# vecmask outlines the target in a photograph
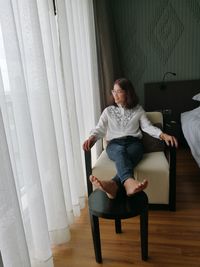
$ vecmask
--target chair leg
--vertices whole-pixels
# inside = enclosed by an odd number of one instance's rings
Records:
[[[121,220],[119,219],[115,219],[115,232],[118,233],[122,233],[121,224]]]
[[[100,263],[102,262],[101,245],[100,236],[99,225],[99,221],[98,217],[91,214],[90,213],[90,217],[92,233],[94,247],[96,262]]]
[[[140,216],[140,230],[141,242],[141,246],[142,260],[146,261],[148,258],[148,209],[146,209]]]

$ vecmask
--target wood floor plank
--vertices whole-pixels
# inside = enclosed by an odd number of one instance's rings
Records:
[[[200,267],[200,170],[188,150],[184,149],[178,149],[177,154],[177,212],[163,211],[155,211],[151,210],[149,213],[149,258],[147,262],[141,261],[139,222],[139,217],[123,220],[122,223],[123,234],[115,234],[113,221],[100,219],[103,264],[96,264],[95,260],[92,239],[87,207],[83,210],[81,215],[71,227],[71,239],[68,243],[58,246],[52,247],[54,262],[54,267],[95,267],[99,266],[114,267],[128,267],[132,266],[145,267],[151,267],[155,266],[162,267]]]

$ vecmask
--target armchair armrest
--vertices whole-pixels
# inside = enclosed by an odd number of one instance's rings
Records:
[[[85,157],[85,162],[86,174],[87,188],[88,192],[88,196],[92,193],[93,189],[92,184],[89,179],[89,177],[92,173],[92,167],[91,154],[91,150],[87,151],[84,151]]]

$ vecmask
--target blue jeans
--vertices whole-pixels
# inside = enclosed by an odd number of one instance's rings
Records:
[[[115,162],[117,173],[117,174],[113,179],[117,182],[118,186],[120,184],[118,183],[123,184],[126,179],[133,176],[134,167],[138,164],[141,159],[142,159],[144,151],[143,145],[140,139],[130,136],[125,136],[127,137],[112,139],[108,144],[106,150],[108,157]]]

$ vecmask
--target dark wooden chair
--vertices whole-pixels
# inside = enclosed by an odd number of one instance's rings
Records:
[[[91,165],[91,152],[89,151],[85,153],[86,174],[87,178],[88,198],[89,213],[91,224],[92,234],[95,254],[96,262],[101,263],[102,261],[101,245],[100,234],[99,221],[99,217],[107,219],[111,219],[115,221],[115,229],[116,233],[122,233],[121,220],[137,216],[140,215],[140,226],[141,248],[141,252],[142,260],[148,260],[148,198],[145,192],[138,193],[131,197],[127,197],[125,191],[122,187],[119,191],[115,199],[109,199],[105,193],[98,189],[93,191],[93,187],[89,179],[92,172]]]

